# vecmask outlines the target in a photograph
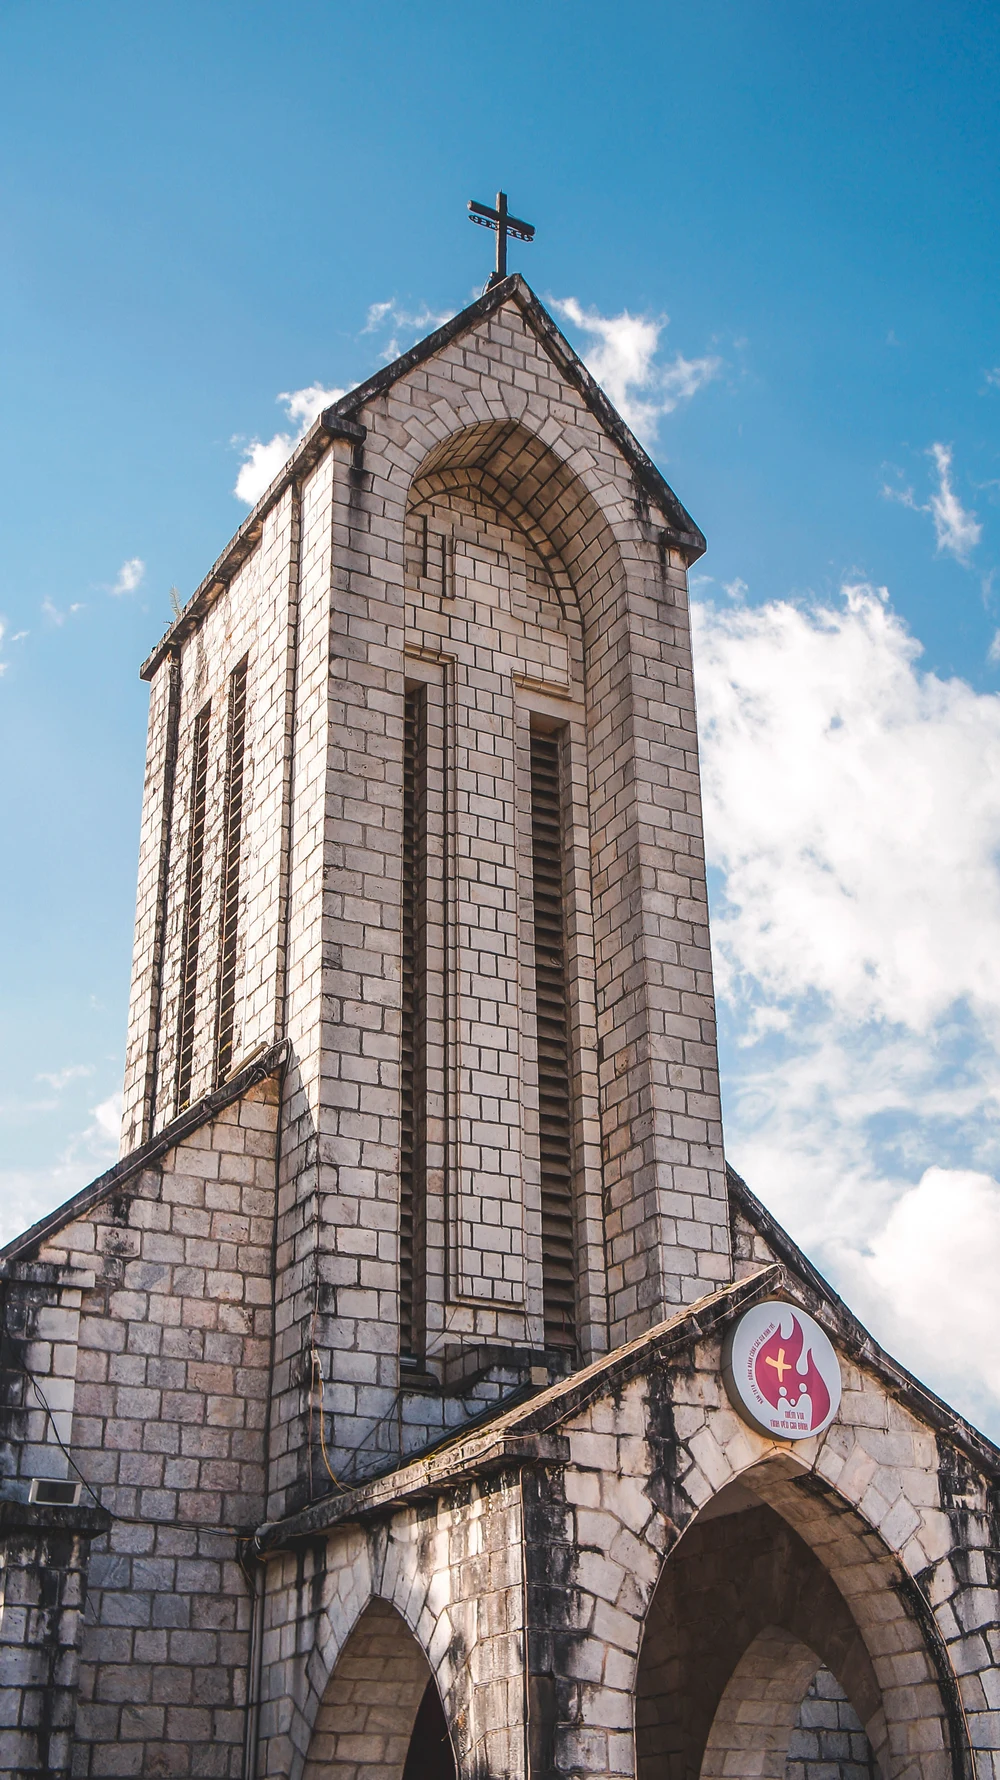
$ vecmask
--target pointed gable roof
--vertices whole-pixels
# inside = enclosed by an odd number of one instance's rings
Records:
[[[638,489],[662,514],[667,543],[682,554],[689,566],[705,552],[707,540],[546,309],[519,274],[512,274],[399,357],[326,409],[307,432],[187,604],[140,669],[141,678],[151,680],[168,651],[195,631],[205,612],[259,542],[265,516],[293,480],[310,470],[335,438],[363,444],[367,430],[359,417],[368,403],[511,301],[516,304],[525,322],[567,383],[574,388],[631,468]]]

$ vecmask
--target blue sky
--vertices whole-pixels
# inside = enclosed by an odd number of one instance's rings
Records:
[[[107,1165],[122,1065],[146,703],[136,667],[169,618],[171,585],[186,599],[247,510],[233,490],[309,413],[309,390],[346,387],[473,296],[489,272],[490,239],[463,212],[502,184],[538,239],[512,256],[631,419],[710,540],[695,585],[729,1152],[900,1356],[1000,1433],[1000,1348],[991,1301],[1000,1248],[1000,979],[1000,644],[1000,352],[997,203],[1000,18],[989,5],[596,4],[408,7],[5,4],[0,4],[0,620],[3,981],[0,1179],[9,1234]]]

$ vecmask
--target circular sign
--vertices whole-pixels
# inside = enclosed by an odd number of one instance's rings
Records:
[[[744,1419],[766,1436],[790,1440],[803,1439],[822,1432],[834,1418],[841,1400],[841,1378],[838,1358],[826,1334],[808,1314],[790,1303],[771,1300],[753,1306],[742,1315],[727,1334],[723,1352],[723,1375],[730,1401]]]

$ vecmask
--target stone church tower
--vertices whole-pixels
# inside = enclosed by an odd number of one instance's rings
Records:
[[[121,1162],[6,1250],[1,1536],[5,1554],[0,1769],[20,1775],[213,1775],[342,1780],[731,1780],[994,1779],[999,1453],[881,1352],[723,1160],[686,578],[704,538],[525,284],[514,275],[320,417],[141,670],[151,693]],[[772,1410],[739,1398],[740,1332],[771,1313],[758,1364]]]

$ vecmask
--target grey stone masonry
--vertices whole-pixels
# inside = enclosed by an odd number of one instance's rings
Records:
[[[861,1721],[834,1675],[823,1665],[812,1679],[801,1704],[788,1750],[784,1780],[877,1780],[873,1754]]]
[[[1000,1454],[937,1403],[937,1435],[921,1415],[925,1396],[833,1302],[820,1306],[801,1282],[768,1265],[449,1446],[346,1495],[335,1493],[286,1521],[261,1528],[257,1544],[267,1569],[259,1773],[277,1778],[365,1772],[405,1746],[415,1698],[401,1687],[380,1714],[377,1673],[361,1665],[372,1636],[402,1682],[430,1670],[442,1701],[461,1776],[682,1780],[693,1772],[718,1780],[861,1780],[875,1772],[885,1780],[996,1780],[1000,1735],[996,1682],[998,1593],[986,1556]],[[728,1321],[757,1298],[778,1294],[806,1302],[838,1344],[845,1385],[841,1412],[824,1435],[795,1443],[765,1439],[734,1414],[721,1377],[721,1338]],[[959,1472],[972,1521],[962,1526],[953,1509]]]
[[[566,909],[577,1355],[589,1359],[730,1276],[686,575],[702,537],[523,282],[514,277],[321,417],[148,664],[151,708],[123,1136],[124,1151],[176,1117],[184,1083],[194,1099],[218,1085],[229,684],[247,660],[246,758],[240,831],[233,1068],[280,1038],[291,1045],[281,1108],[271,1512],[284,1511],[364,1450],[391,1455],[399,1374],[401,949],[404,690],[409,683],[428,687],[430,800],[426,1138],[418,1345],[427,1374],[440,1380],[457,1351],[503,1346],[533,1353],[543,1345],[543,1256],[527,757],[532,725],[564,736]],[[316,1383],[322,1383],[327,1452],[316,1457]],[[196,732],[208,750],[196,797]]]

